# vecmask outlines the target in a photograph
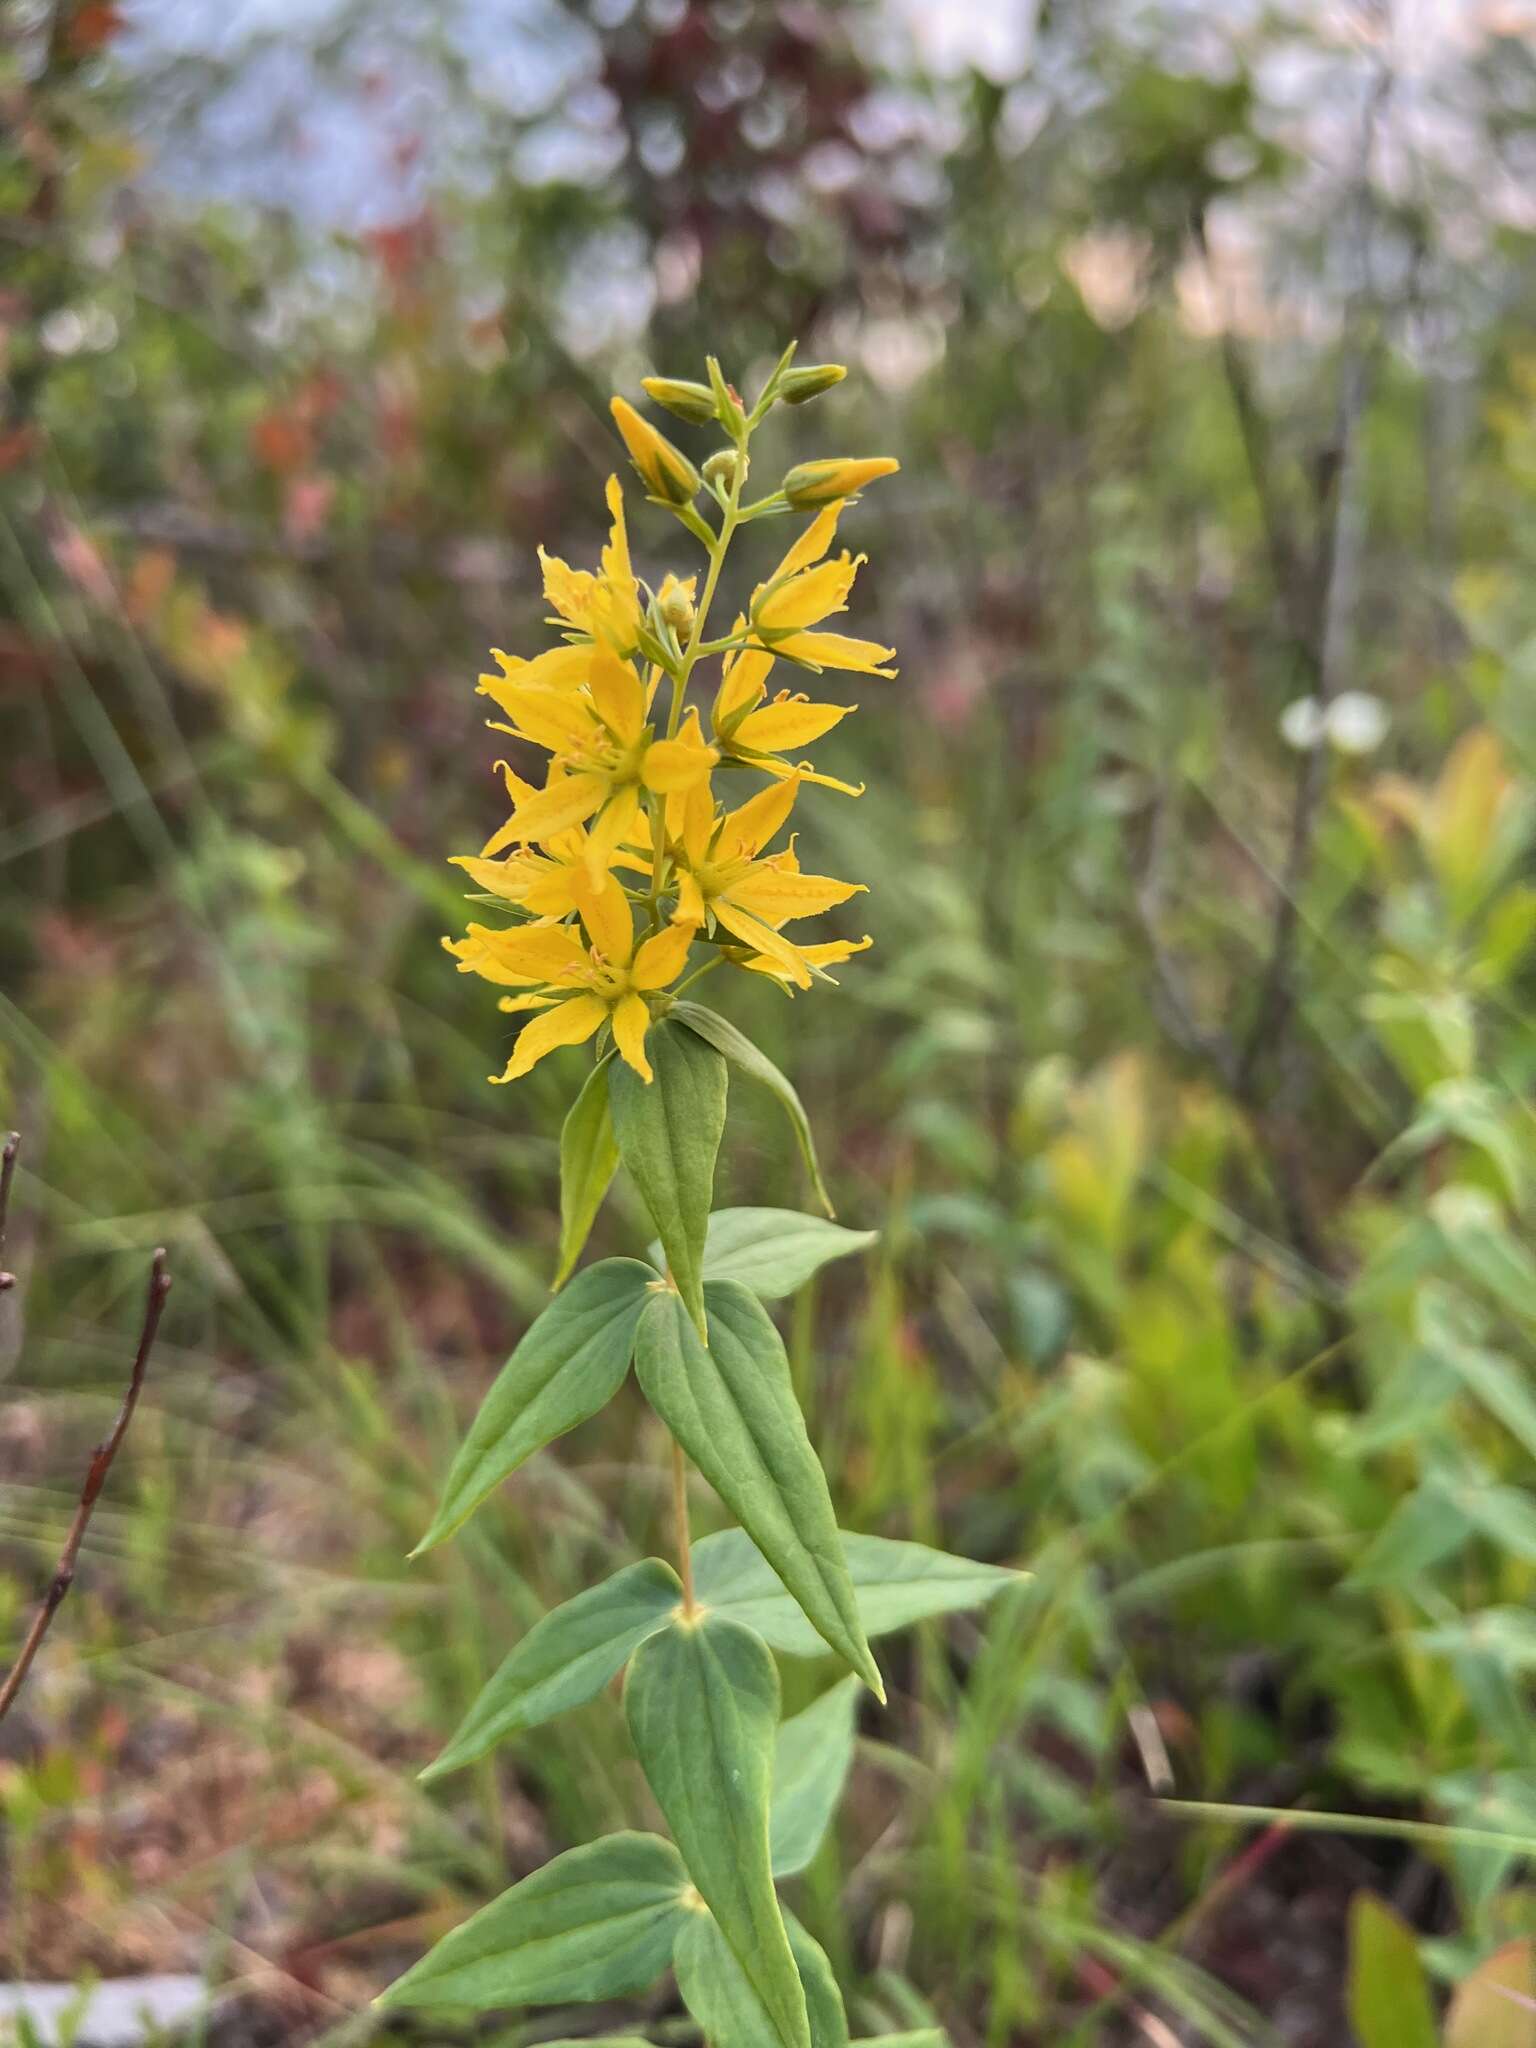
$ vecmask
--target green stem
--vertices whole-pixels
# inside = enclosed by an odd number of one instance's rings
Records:
[[[710,560],[705,583],[695,614],[689,639],[673,681],[673,693],[667,736],[674,738],[680,725],[687,685],[694,664],[700,657],[704,644],[704,630],[717,587],[722,566],[738,517],[740,498],[746,465],[746,454],[743,446],[726,503],[721,528],[710,549]]]
[[[719,954],[699,967],[683,981],[671,993],[675,996],[679,996],[722,963]]]

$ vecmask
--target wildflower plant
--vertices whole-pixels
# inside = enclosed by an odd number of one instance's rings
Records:
[[[867,938],[806,939],[785,929],[849,902],[864,885],[803,871],[787,827],[804,790],[859,794],[802,756],[848,713],[793,685],[829,670],[886,678],[893,650],[834,630],[864,558],[833,551],[845,513],[894,460],[835,458],[798,465],[765,496],[749,497],[752,439],[777,403],[800,404],[842,380],[840,366],[795,367],[791,347],[749,408],[709,360],[707,382],[649,378],[648,396],[689,423],[723,432],[725,444],[698,465],[620,397],[611,411],[648,499],[704,551],[702,573],[669,573],[652,588],[634,573],[619,482],[607,483],[611,535],[594,572],[540,553],[556,644],[480,678],[502,732],[550,757],[541,786],[501,764],[511,813],[478,855],[460,857],[480,913],[446,948],[523,1021],[499,1082],[513,1081],[558,1049],[591,1044],[596,1057],[564,1123],[556,1296],[518,1344],[471,1427],[419,1552],[448,1539],[525,1459],[606,1405],[630,1372],[670,1434],[677,1559],[635,1562],[546,1615],[515,1644],[427,1776],[435,1779],[596,1695],[623,1671],[623,1707],[639,1763],[671,1835],[625,1832],[560,1854],[453,1931],[384,1995],[387,2005],[479,2010],[621,1998],[646,1991],[670,1966],[681,1998],[714,2048],[840,2048],[849,2038],[842,1997],[823,1951],[780,1903],[776,1884],[807,1867],[826,1832],[850,1762],[860,1693],[886,1698],[870,1637],[989,1598],[1016,1576],[911,1543],[841,1532],[768,1308],[826,1263],[874,1240],[834,1222],[805,1113],[791,1082],[725,1017],[684,993],[722,965],[816,996]],[[825,1217],[774,1209],[710,1210],[731,1070],[771,1090],[788,1113]],[[631,1174],[658,1234],[652,1257],[577,1262],[619,1164]],[[808,518],[725,630],[711,634],[729,549],[748,525]],[[781,1722],[777,1654],[837,1658],[847,1673],[803,1712]],[[740,1525],[690,1542],[687,1462],[695,1464]]]

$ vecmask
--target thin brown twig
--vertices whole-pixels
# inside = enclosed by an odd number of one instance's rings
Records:
[[[0,1261],[3,1261],[10,1198],[16,1163],[21,1143],[19,1131],[11,1131],[7,1136],[0,1154]],[[0,1265],[0,1294],[15,1287],[15,1275]]]
[[[96,1503],[135,1412],[171,1282],[163,1247],[153,1254],[140,1336],[127,1388],[112,1430],[93,1452],[75,1513],[52,1579],[37,1610],[17,1658],[0,1688],[0,1722],[4,1719],[15,1700],[56,1613],[73,1584],[77,1559]]]

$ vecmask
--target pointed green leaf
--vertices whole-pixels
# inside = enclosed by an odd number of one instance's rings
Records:
[[[708,1284],[709,1345],[701,1342],[675,1294],[654,1294],[643,1317],[636,1341],[636,1374],[651,1405],[755,1540],[820,1635],[883,1698],[880,1677],[860,1624],[827,1486],[795,1398],[783,1343],[760,1302],[736,1282]]]
[[[866,1636],[886,1634],[935,1615],[981,1605],[1006,1588],[1027,1583],[1027,1573],[961,1558],[915,1543],[841,1531],[842,1546]],[[752,1628],[775,1648],[796,1656],[822,1655],[825,1645],[806,1622],[796,1601],[744,1529],[729,1529],[703,1538],[693,1549],[696,1590],[701,1603]]]
[[[614,1130],[621,1157],[640,1190],[664,1248],[672,1276],[695,1321],[703,1327],[703,1253],[717,1156],[726,1114],[727,1069],[717,1050],[669,1019],[653,1024],[646,1038],[646,1051],[655,1076],[649,1085],[624,1061],[615,1061],[609,1071],[609,1092]]]
[[[501,1664],[440,1756],[420,1776],[430,1780],[477,1759],[510,1734],[536,1725],[590,1700],[614,1677],[640,1642],[665,1622],[680,1602],[682,1590],[676,1574],[661,1560],[647,1558],[557,1607],[534,1625]]]
[[[856,2044],[856,2048],[950,2048],[949,2037],[942,2028],[926,2027],[903,2032],[864,2037]],[[572,2048],[572,2044],[561,2044],[561,2048]]]
[[[768,2015],[781,2048],[811,2048],[805,2001],[781,1917],[770,1868],[768,1818],[780,1686],[771,1654],[761,1640],[735,1623],[705,1614],[696,1620],[680,1621],[649,1637],[635,1652],[625,1683],[625,1706],[636,1754],[675,1838],[692,1882],[704,1899]]]
[[[1414,1935],[1406,1923],[1383,1902],[1369,1892],[1357,1892],[1350,1905],[1348,2006],[1351,2023],[1360,2048],[1437,2048],[1439,2034],[1430,1993]]]
[[[778,1878],[805,1870],[817,1852],[841,1795],[853,1755],[855,1717],[860,1680],[851,1676],[830,1689],[807,1708],[781,1724],[776,1742],[770,1827],[772,1869]]]
[[[786,1076],[730,1020],[695,1002],[684,1000],[674,1003],[670,1017],[704,1039],[747,1076],[765,1086],[778,1099],[788,1115],[813,1188],[829,1219],[836,1214],[821,1172],[809,1119],[800,1097]]]
[[[557,1269],[551,1286],[558,1292],[574,1269],[618,1165],[619,1153],[612,1126],[607,1067],[615,1055],[610,1051],[591,1071],[565,1119],[561,1133],[560,1164],[561,1230]]]
[[[437,1515],[413,1556],[432,1548],[458,1528],[497,1485],[537,1450],[597,1412],[616,1392],[628,1371],[636,1326],[657,1275],[638,1259],[609,1259],[583,1270],[532,1324],[490,1390],[452,1466]]]
[[[854,1231],[812,1215],[782,1209],[744,1207],[716,1211],[709,1217],[703,1265],[705,1280],[737,1280],[763,1300],[779,1299],[796,1291],[824,1264],[870,1247],[879,1240],[876,1231]]]
[[[565,1853],[520,1882],[453,1931],[381,1996],[380,2005],[483,2010],[624,1996],[646,1989],[668,1967],[679,1926],[691,1915],[683,1902],[688,1880],[676,1848],[653,1834],[620,1833]]]
[[[673,1961],[679,1992],[713,2048],[777,2048],[777,2037],[769,2018],[713,1916],[706,1912],[693,1913],[678,1934]],[[784,1924],[806,1999],[813,2048],[847,2048],[849,2037],[844,2003],[824,1951],[790,1913],[783,1913]]]

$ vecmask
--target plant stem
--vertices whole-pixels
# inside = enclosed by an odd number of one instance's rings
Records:
[[[681,1446],[674,1440],[672,1446],[672,1466],[674,1509],[680,1571],[683,1593],[683,1613],[687,1618],[696,1614],[687,1495],[686,1460]]]
[[[667,737],[674,737],[680,724],[689,676],[703,646],[704,630],[730,540],[736,525],[746,462],[744,445],[741,450],[726,503],[721,527],[710,551],[710,560],[705,583],[695,614],[689,639],[673,683],[673,694]]]

